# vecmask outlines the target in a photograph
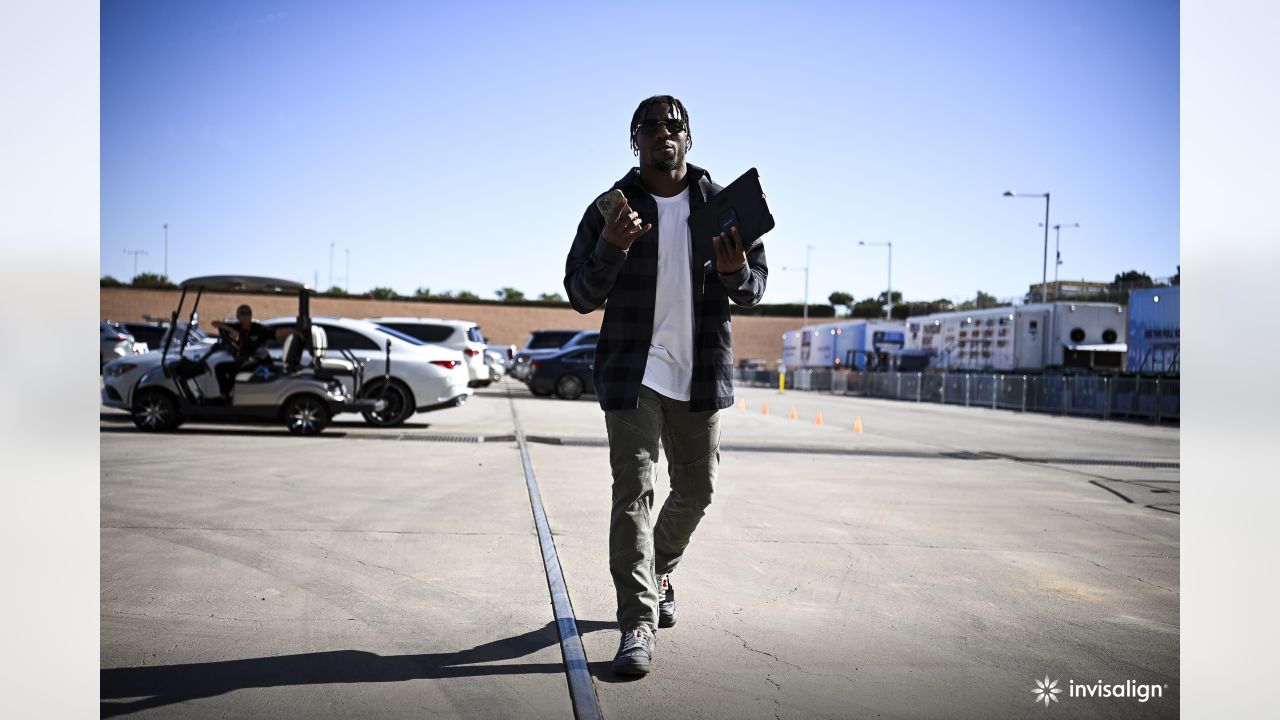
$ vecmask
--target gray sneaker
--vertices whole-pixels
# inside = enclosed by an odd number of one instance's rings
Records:
[[[615,674],[642,676],[650,672],[653,651],[656,646],[656,635],[643,628],[638,628],[622,633],[620,646],[612,666]]]
[[[668,574],[659,576],[658,585],[659,596],[658,613],[659,617],[658,628],[668,628],[674,626],[677,620],[676,615],[677,609],[674,591]]]

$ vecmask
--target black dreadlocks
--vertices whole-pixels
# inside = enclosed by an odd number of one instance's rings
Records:
[[[664,103],[669,104],[674,108],[676,117],[683,120],[686,124],[688,140],[687,149],[691,151],[693,144],[691,126],[687,110],[680,100],[669,95],[659,95],[649,97],[641,102],[633,114],[630,129],[630,144],[634,154],[638,155],[639,149],[636,138],[640,125],[650,106],[655,103]]]

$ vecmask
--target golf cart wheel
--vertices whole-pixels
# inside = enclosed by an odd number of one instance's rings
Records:
[[[168,394],[159,390],[143,391],[135,401],[132,416],[135,425],[141,430],[147,432],[160,432],[172,430],[180,424],[181,420],[179,416],[176,401]]]
[[[289,431],[294,434],[309,436],[319,434],[327,425],[331,417],[327,404],[317,396],[308,394],[302,394],[289,398],[284,407],[284,418]]]
[[[386,405],[382,411],[363,411],[362,415],[368,424],[379,427],[393,427],[402,424],[414,413],[415,409],[412,393],[404,384],[393,379],[386,387],[385,396],[382,392],[382,382],[372,386],[363,394],[367,398],[381,398],[386,401]]]
[[[572,400],[578,399],[583,394],[583,383],[581,379],[575,375],[564,375],[559,378],[556,384],[556,394],[563,399]]]

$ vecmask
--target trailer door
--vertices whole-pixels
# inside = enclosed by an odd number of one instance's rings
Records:
[[[1045,344],[1052,330],[1048,326],[1049,313],[1045,311],[1028,311],[1016,313],[1015,360],[1015,368],[1023,370],[1042,370],[1045,363]]]

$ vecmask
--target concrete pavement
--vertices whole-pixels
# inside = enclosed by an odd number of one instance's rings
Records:
[[[591,396],[575,402],[530,397],[517,382],[482,390],[466,407],[413,417],[408,427],[383,431],[346,418],[318,439],[293,438],[275,429],[188,425],[171,435],[146,436],[105,414],[102,426],[103,712],[163,717],[312,716],[570,717],[572,713],[518,453],[513,442],[443,442],[512,435],[511,406],[519,414],[605,718],[641,714],[671,717],[1025,717],[1033,708],[1035,679],[1048,676],[1062,687],[1133,681],[1169,686],[1152,700],[1059,696],[1052,712],[1076,718],[1178,716],[1178,429],[999,411],[742,388],[748,410],[725,410],[721,473],[715,500],[674,580],[681,609],[677,627],[660,631],[653,675],[622,683],[607,670],[618,640],[605,545],[610,485],[602,414]]]

